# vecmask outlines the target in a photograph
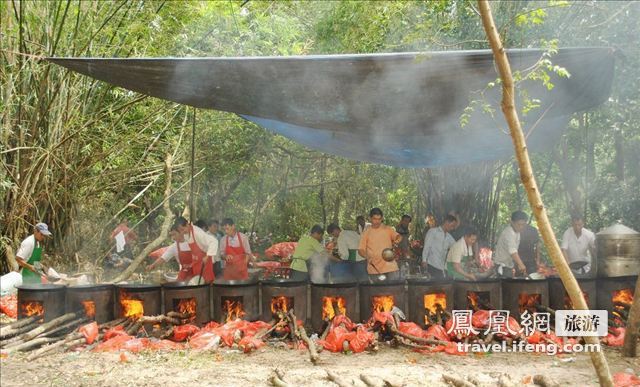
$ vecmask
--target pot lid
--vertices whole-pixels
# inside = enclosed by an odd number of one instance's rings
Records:
[[[626,226],[619,222],[598,232],[597,235],[636,235],[640,234],[636,231]]]

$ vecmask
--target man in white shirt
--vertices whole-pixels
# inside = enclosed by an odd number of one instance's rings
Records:
[[[591,261],[596,255],[596,238],[594,233],[584,227],[584,222],[581,216],[577,215],[572,217],[572,227],[568,228],[563,234],[561,247],[563,255],[574,273],[578,275],[583,275],[587,273],[591,270]]]
[[[226,235],[221,238],[219,251],[218,254],[220,258],[224,260],[223,271],[223,276],[225,280],[244,280],[248,278],[248,262],[253,261],[253,257],[248,237],[244,234],[236,230],[235,222],[230,218],[226,218],[222,220],[222,226]]]
[[[454,230],[457,224],[457,219],[451,215],[446,215],[443,223],[441,226],[429,229],[426,235],[424,243],[424,247],[422,255],[422,267],[426,269],[432,279],[446,279],[446,258],[448,250],[455,242],[453,238],[449,233]]]
[[[527,223],[528,215],[522,211],[514,211],[511,216],[511,222],[502,232],[499,237],[497,242],[494,257],[494,262],[496,263],[498,275],[504,278],[513,278],[514,265],[517,272],[522,276],[527,276],[527,272],[526,267],[519,256],[518,252],[520,240],[520,233],[524,228]]]
[[[185,242],[188,243],[194,260],[193,265],[193,271],[194,275],[201,275],[205,282],[209,283],[214,280],[213,261],[218,252],[218,242],[216,238],[208,234],[200,228],[190,223],[183,217],[178,217],[175,222],[174,226],[178,232],[182,233],[185,237]]]

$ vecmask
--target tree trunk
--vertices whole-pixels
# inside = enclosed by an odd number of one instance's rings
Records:
[[[165,160],[165,187],[163,207],[164,209],[165,215],[160,234],[157,238],[144,248],[142,252],[138,255],[125,271],[115,278],[112,282],[116,283],[125,280],[132,275],[141,263],[145,260],[149,253],[159,246],[167,237],[173,218],[173,214],[171,210],[170,204],[172,173],[172,155],[168,153]]]
[[[630,357],[637,357],[637,342],[640,325],[640,278],[636,281],[635,294],[627,321],[627,326],[622,351],[623,356]]]
[[[502,110],[509,127],[511,136],[514,144],[516,156],[520,170],[521,179],[526,190],[529,203],[536,218],[539,229],[551,259],[575,308],[585,310],[589,308],[575,278],[561,252],[560,247],[555,237],[533,174],[524,136],[515,106],[515,91],[513,78],[508,59],[495,25],[489,4],[487,0],[478,0],[478,3],[483,25],[493,53],[502,83],[503,98],[501,104]],[[601,385],[606,386],[614,386],[606,358],[603,352],[591,352],[590,355]],[[585,336],[585,343],[599,345],[598,337],[593,336]]]

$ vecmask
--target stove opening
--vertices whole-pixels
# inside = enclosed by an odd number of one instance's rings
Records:
[[[91,319],[95,318],[96,310],[95,302],[91,300],[86,300],[81,302],[82,305],[85,312],[85,316]]]
[[[377,296],[372,296],[371,299],[372,311],[377,312],[390,312],[395,304],[395,299],[393,295],[379,295]]]
[[[231,296],[225,297],[224,295],[221,299],[222,323],[224,323],[240,319],[246,314],[243,307],[243,296]]]
[[[121,317],[126,317],[139,318],[144,315],[144,305],[142,300],[133,298],[125,292],[122,292],[120,301],[121,309]]]
[[[612,296],[611,300],[613,305],[612,312],[614,322],[621,326],[625,326],[633,300],[633,296],[634,290],[630,288],[623,289],[612,291]]]
[[[173,311],[189,316],[185,320],[191,323],[196,317],[197,304],[196,299],[192,297],[193,298],[173,298]]]
[[[482,309],[488,310],[489,309],[494,309],[490,305],[490,292],[486,291],[480,291],[476,292],[472,291],[467,291],[467,305],[468,309],[475,311]]]
[[[272,297],[271,303],[270,308],[271,306],[271,311],[274,316],[276,316],[280,313],[288,313],[289,310],[293,309],[294,305],[294,301],[293,297],[279,296],[275,296],[277,297]]]
[[[442,325],[446,320],[446,313],[447,301],[445,293],[433,293],[429,294],[425,294],[423,298],[424,306],[425,309],[424,320],[425,325],[429,325],[438,324]]]
[[[534,313],[538,311],[537,306],[541,304],[541,298],[542,300],[541,294],[536,294],[520,293],[518,297],[518,303],[519,313],[522,314],[525,310],[530,313]]]
[[[27,317],[37,316],[44,317],[44,310],[43,301],[38,301],[26,300],[20,303],[20,307],[21,315]]]
[[[322,318],[324,321],[333,319],[337,315],[346,315],[346,301],[344,297],[337,297],[322,297]]]

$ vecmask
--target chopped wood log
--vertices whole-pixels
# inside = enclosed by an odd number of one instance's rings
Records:
[[[321,340],[325,340],[331,329],[332,323],[332,321],[327,321],[327,324],[323,332],[320,337]]]
[[[475,387],[475,385],[465,380],[451,375],[443,374],[442,376],[445,381],[446,382],[456,387]]]
[[[143,316],[137,321],[143,324],[157,324],[166,323],[174,325],[184,325],[180,320],[180,314],[176,315],[174,314],[172,315],[170,311],[167,315],[147,316]]]
[[[328,370],[324,370],[327,374],[327,378],[330,382],[331,381],[341,387],[351,387],[354,385],[351,383],[349,383],[343,380],[336,374]]]
[[[383,386],[386,387],[404,387],[405,385],[405,383],[398,383],[391,381],[387,379],[383,379]]]
[[[277,376],[282,380],[284,381],[285,375],[284,371],[281,370],[277,368],[274,371]]]
[[[144,324],[139,320],[129,326],[125,331],[128,335],[136,335],[142,326]]]
[[[298,330],[302,340],[305,342],[308,348],[311,362],[315,365],[317,364],[319,360],[319,356],[314,342],[310,339],[309,338],[304,327],[299,327],[299,329]]]
[[[75,313],[68,313],[55,319],[43,324],[32,330],[28,332],[21,335],[20,337],[23,342],[27,342],[44,333],[52,329],[73,319],[78,317],[78,314],[74,312]]]
[[[376,380],[369,376],[364,374],[360,374],[359,376],[363,383],[364,382],[367,387],[383,387],[385,383],[381,382],[377,382]]]
[[[100,324],[99,328],[102,329],[109,329],[114,327],[118,325],[124,324],[128,319],[127,317],[123,317],[101,324]]]
[[[0,348],[12,342],[16,341],[21,340],[19,336],[20,335],[30,331],[38,327],[40,323],[36,322],[32,323],[15,329],[8,333],[8,335],[0,341]]]
[[[440,340],[430,339],[419,337],[405,333],[401,332],[395,327],[391,323],[387,322],[387,327],[394,335],[402,337],[411,341],[415,343],[426,345],[448,345],[450,342]]]
[[[269,324],[271,325],[270,328],[263,330],[258,332],[255,336],[258,339],[262,339],[266,337],[272,333],[278,326],[282,326],[282,321],[276,322],[275,320],[271,320]]]
[[[41,357],[47,353],[51,352],[58,349],[62,349],[65,345],[71,341],[76,340],[82,337],[82,340],[86,340],[83,335],[77,332],[73,332],[65,337],[61,340],[47,346],[41,348],[34,352],[35,353],[30,354],[27,360],[31,361]]]
[[[33,316],[27,318],[21,319],[14,322],[1,327],[0,330],[0,340],[14,335],[12,332],[21,328],[32,324],[36,322],[42,318],[39,316]]]
[[[545,387],[560,387],[560,385],[554,381],[549,377],[545,375],[538,374],[533,376],[533,383],[540,386]]]
[[[189,313],[182,313],[174,311],[171,311],[165,314],[169,318],[186,320],[192,318],[193,316],[193,314]],[[181,324],[177,324],[175,325],[179,325]]]
[[[71,321],[61,326],[51,330],[38,336],[39,337],[50,337],[63,332],[69,329],[70,328],[74,328],[74,329],[89,320],[87,317],[81,317],[81,318]]]
[[[18,351],[25,351],[35,347],[38,347],[44,344],[55,342],[62,339],[59,337],[47,338],[49,337],[42,337],[23,342],[19,344],[6,349],[6,353],[10,353]]]
[[[284,381],[279,375],[278,373],[274,371],[274,373],[269,379],[269,381],[273,386],[278,387],[289,387],[289,384]]]

